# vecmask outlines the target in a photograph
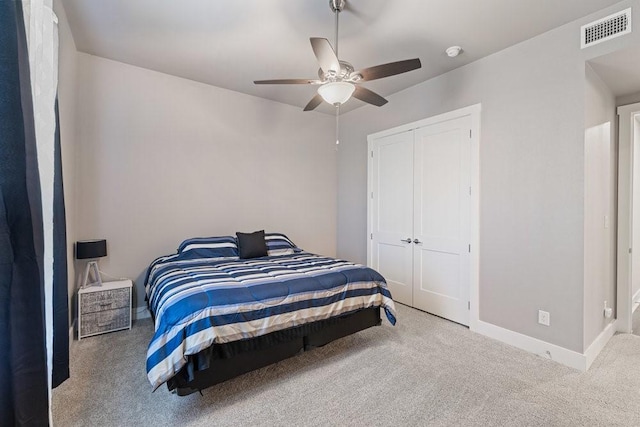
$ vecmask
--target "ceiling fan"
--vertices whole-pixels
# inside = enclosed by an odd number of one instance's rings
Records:
[[[254,84],[307,84],[319,86],[316,94],[305,107],[303,111],[309,111],[314,109],[324,101],[337,107],[349,100],[352,96],[367,103],[377,106],[382,106],[388,102],[385,98],[359,84],[365,82],[395,75],[421,68],[421,63],[418,58],[394,62],[371,67],[356,71],[351,64],[338,58],[338,29],[339,13],[345,8],[346,0],[329,0],[331,10],[335,13],[335,51],[326,38],[310,38],[311,45],[320,67],[318,74],[320,79],[294,79],[262,80],[254,81]]]

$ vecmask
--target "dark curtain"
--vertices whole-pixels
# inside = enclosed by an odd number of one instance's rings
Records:
[[[55,108],[56,122],[54,163],[54,174],[53,249],[54,253],[53,268],[53,360],[52,380],[52,387],[56,387],[69,377],[69,338],[68,285],[66,228],[62,166],[58,102],[56,101]]]
[[[48,425],[48,384],[46,358],[43,271],[43,242],[42,213],[27,49],[21,1],[0,1],[0,369],[0,425],[27,425],[39,426]]]

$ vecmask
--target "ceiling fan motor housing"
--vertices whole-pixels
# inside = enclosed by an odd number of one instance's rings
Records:
[[[344,9],[346,1],[347,0],[329,0],[330,7],[333,12],[340,12]]]
[[[318,75],[323,82],[340,81],[358,81],[363,77],[357,73],[353,74],[355,68],[348,62],[340,60],[340,70],[337,74],[332,70],[327,71],[326,73],[320,68],[318,71]]]

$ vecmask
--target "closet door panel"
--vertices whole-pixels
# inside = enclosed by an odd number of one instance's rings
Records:
[[[420,271],[418,277],[422,277],[423,290],[427,290],[431,293],[445,298],[450,297],[459,298],[460,294],[459,259],[459,255],[449,252],[442,252],[431,250],[418,249],[418,259]]]
[[[466,117],[424,127],[416,130],[415,139],[414,185],[414,306],[418,308],[463,324],[468,325],[469,272],[470,170],[470,119]]]
[[[385,277],[394,300],[409,305],[413,304],[412,265],[413,191],[413,132],[406,132],[377,139],[373,145],[373,181],[371,222],[372,226],[372,255],[371,266]]]

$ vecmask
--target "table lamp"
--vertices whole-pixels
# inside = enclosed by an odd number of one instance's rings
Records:
[[[98,266],[98,258],[107,256],[107,247],[105,238],[98,240],[85,240],[76,242],[76,259],[87,259],[91,260],[87,263],[81,287],[94,286],[92,285],[102,286],[102,283]],[[89,279],[92,274],[93,278],[91,283],[89,283]]]

